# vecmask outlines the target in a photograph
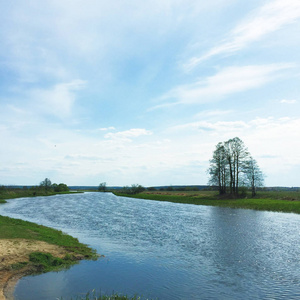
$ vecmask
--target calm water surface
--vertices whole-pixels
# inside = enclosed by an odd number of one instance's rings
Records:
[[[50,300],[59,298],[70,299],[95,289],[103,294],[115,292],[131,295],[138,294],[146,298],[166,300],[187,299],[300,299],[300,216],[295,214],[277,213],[170,203],[118,197],[108,193],[87,193],[44,197],[15,199],[0,207],[0,214],[22,219],[59,229],[78,238],[82,242],[88,244],[105,256],[97,261],[84,261],[68,270],[27,277],[20,280],[15,291],[15,300]]]

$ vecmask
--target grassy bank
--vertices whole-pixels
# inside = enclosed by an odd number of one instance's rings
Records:
[[[95,251],[87,246],[79,242],[77,239],[65,234],[58,230],[17,219],[13,219],[8,217],[0,216],[0,239],[22,239],[36,241],[42,241],[54,245],[62,247],[66,252],[66,256],[62,258],[54,257],[50,254],[35,252],[30,255],[28,262],[20,263],[11,266],[13,270],[21,269],[24,267],[29,268],[33,271],[45,272],[59,269],[67,267],[82,259],[94,259],[98,257]],[[8,199],[24,197],[49,196],[57,194],[63,194],[68,192],[55,193],[51,191],[45,191],[38,189],[2,189],[0,193],[0,203],[6,203],[5,199]]]
[[[227,197],[221,197],[214,191],[171,192],[159,191],[147,191],[145,192],[133,195],[124,194],[115,192],[115,195],[136,198],[151,200],[164,201],[189,204],[202,205],[217,206],[235,208],[253,209],[258,210],[282,212],[290,212],[300,214],[300,192],[279,192],[275,191],[269,192],[259,192],[255,198],[242,198],[234,199]]]
[[[68,267],[73,264],[82,259],[96,259],[97,255],[95,251],[87,246],[79,242],[77,239],[65,234],[58,230],[17,219],[13,219],[8,217],[0,216],[0,239],[23,239],[35,241],[40,241],[59,246],[66,250],[66,255],[62,258],[55,257],[48,253],[34,252],[29,255],[29,262],[22,262],[11,266],[13,270],[21,269],[24,267],[28,268],[30,265],[31,272],[46,272],[60,269]]]
[[[27,197],[46,196],[50,196],[58,194],[65,194],[74,193],[72,192],[67,191],[65,192],[60,192],[46,191],[36,188],[38,189],[34,189],[30,188],[32,189],[6,189],[0,190],[0,204],[2,203],[6,203],[6,200],[9,199],[20,198]]]
[[[5,216],[0,216],[0,239],[22,239],[42,241],[62,247],[71,252],[75,254],[80,255],[84,258],[95,258],[96,254],[94,250],[85,245],[80,243],[77,239],[62,232],[51,228],[25,221],[17,219],[13,219]]]

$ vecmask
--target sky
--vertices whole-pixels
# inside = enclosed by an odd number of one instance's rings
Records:
[[[14,0],[0,0],[0,185],[37,185],[47,177],[53,182],[71,185],[98,185],[103,181],[109,186],[124,186],[134,184],[146,186],[179,185],[206,185],[208,181],[207,169],[216,144],[238,136],[243,141],[265,175],[265,186],[300,186],[300,0],[256,0],[248,1],[232,0],[190,1],[172,0],[117,0],[113,1],[95,0]]]

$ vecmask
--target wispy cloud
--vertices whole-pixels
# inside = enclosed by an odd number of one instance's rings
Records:
[[[77,91],[85,87],[86,81],[81,80],[77,79],[67,83],[63,83],[57,84],[52,87],[48,89],[38,89],[31,91],[30,96],[31,100],[33,103],[34,107],[38,107],[39,110],[44,113],[54,115],[60,118],[68,117],[71,113],[72,107],[76,97],[75,91]]]
[[[134,128],[132,129],[118,132],[114,133],[107,133],[104,137],[108,139],[118,140],[129,141],[133,138],[140,137],[138,136],[152,135],[152,132],[148,130],[140,128]]]
[[[247,123],[248,122],[240,121],[220,121],[216,122],[200,121],[195,121],[197,122],[192,122],[180,125],[179,125],[169,128],[169,130],[174,131],[184,131],[188,130],[207,131],[216,132],[220,133],[229,132],[235,131],[234,132],[246,130],[245,129],[250,127]]]
[[[271,1],[260,8],[254,11],[243,21],[236,26],[223,41],[220,45],[214,47],[206,53],[198,57],[194,57],[185,65],[185,69],[189,70],[196,66],[203,61],[208,59],[213,56],[221,54],[226,54],[233,53],[247,46],[251,43],[261,39],[265,36],[280,29],[284,26],[292,23],[300,18],[300,1],[296,0],[274,0],[276,1]]]
[[[97,129],[97,131],[104,131],[115,130],[116,128],[112,126],[108,127],[102,128]]]
[[[294,99],[292,100],[290,100],[284,99],[280,101],[280,103],[287,104],[296,104],[298,101]]]
[[[205,110],[207,111],[203,111],[195,116],[196,117],[206,115],[204,116],[208,116],[210,117],[226,115],[235,112],[232,110]]]
[[[229,67],[221,70],[215,75],[199,80],[192,84],[179,86],[171,90],[158,99],[161,101],[168,100],[170,101],[154,107],[156,108],[162,108],[165,106],[177,104],[206,103],[234,93],[240,92],[260,87],[265,84],[278,78],[282,74],[278,72],[294,67],[294,64],[270,64],[268,65],[253,65],[238,67]]]

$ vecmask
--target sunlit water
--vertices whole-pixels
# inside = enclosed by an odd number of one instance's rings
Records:
[[[141,295],[145,298],[166,300],[187,299],[300,299],[300,216],[295,214],[277,213],[170,203],[118,197],[107,193],[86,193],[10,200],[8,204],[0,205],[0,214],[31,221],[62,230],[96,249],[98,253],[106,256],[96,261],[83,261],[68,270],[23,278],[18,283],[15,292],[15,298],[21,300],[47,300],[59,298],[70,299],[94,289],[103,294],[115,292],[131,295]]]

